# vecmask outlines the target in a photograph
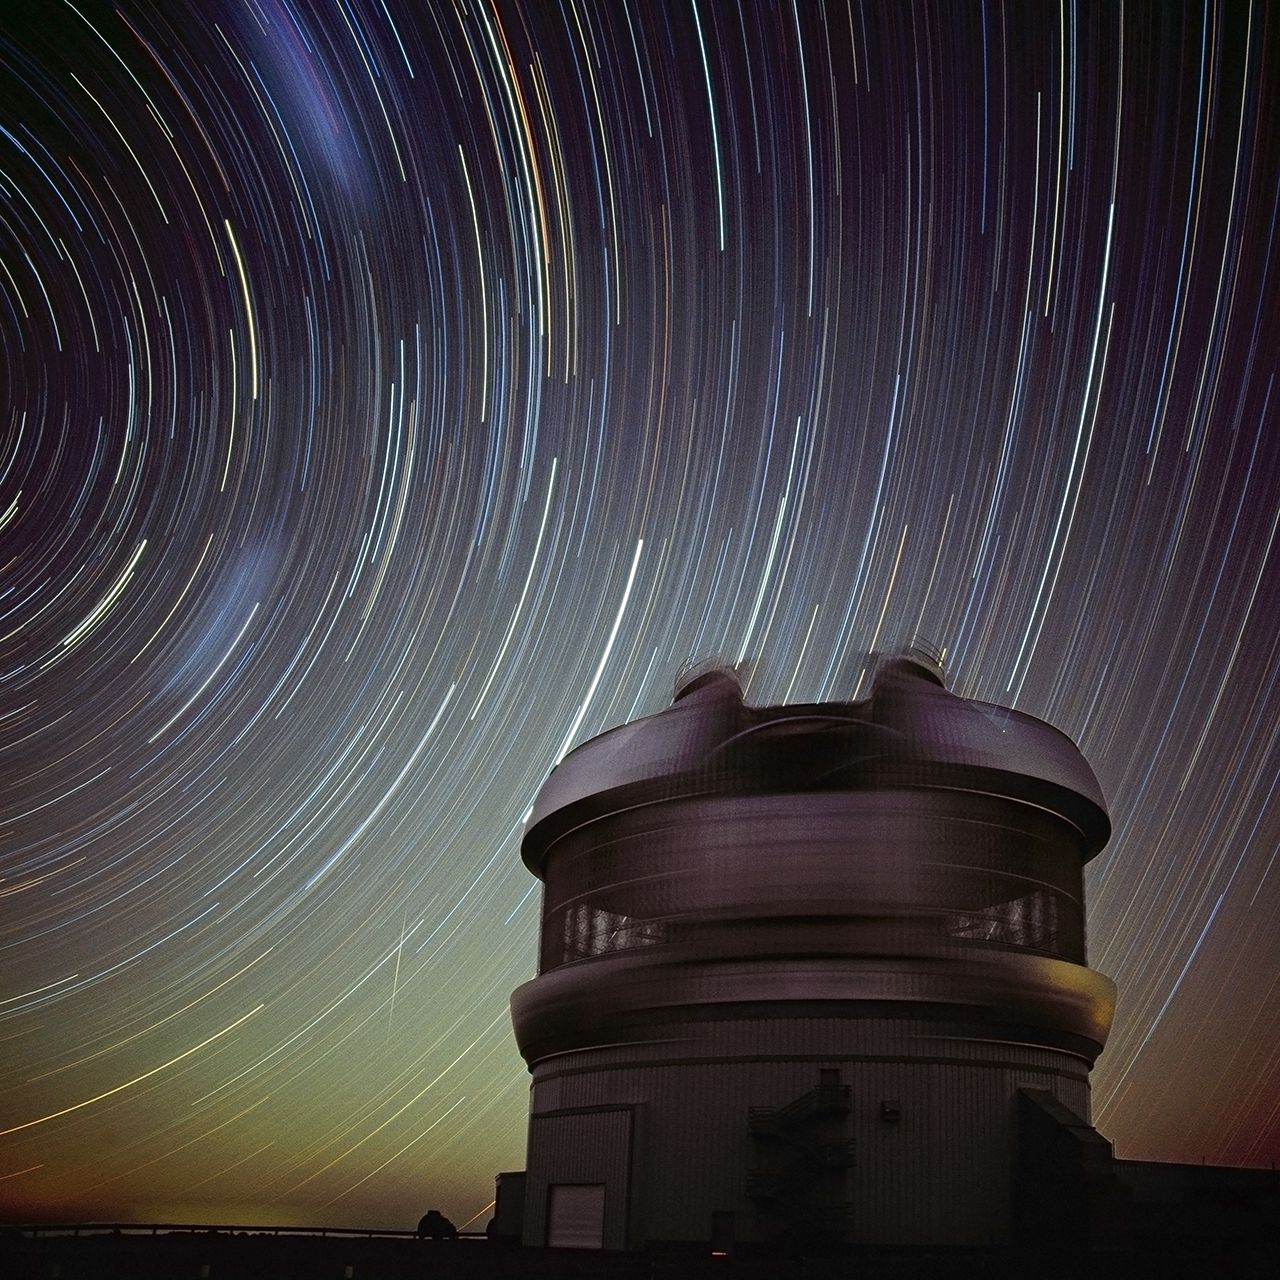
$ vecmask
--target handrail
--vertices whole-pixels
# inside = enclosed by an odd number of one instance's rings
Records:
[[[781,1107],[748,1107],[749,1124],[753,1132],[776,1131],[791,1125],[800,1123],[812,1116],[832,1112],[847,1112],[850,1108],[851,1087],[847,1085],[819,1085]]]
[[[412,1229],[396,1229],[216,1224],[111,1222],[99,1223],[19,1223],[0,1224],[0,1235],[18,1233],[29,1236],[33,1239],[56,1237],[76,1237],[89,1235],[152,1236],[162,1234],[232,1236],[290,1236],[416,1239],[418,1233]],[[488,1240],[484,1232],[458,1231],[457,1238],[463,1240]]]

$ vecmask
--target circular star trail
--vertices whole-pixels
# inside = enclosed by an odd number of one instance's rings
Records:
[[[1125,1157],[1260,1163],[1280,1157],[1278,533],[1277,10],[1257,5],[559,3],[249,0],[160,5],[54,0],[5,7],[0,42],[0,1201],[6,1216],[411,1225],[428,1203],[482,1224],[496,1171],[522,1166],[527,1078],[508,1029],[507,993],[533,969],[538,896],[517,855],[522,821],[546,773],[574,742],[667,703],[680,664],[707,655],[749,663],[752,702],[848,698],[864,687],[869,653],[922,637],[945,651],[954,689],[1046,718],[1079,741],[1109,795],[1116,835],[1090,871],[1091,962],[1120,984],[1119,1021],[1095,1075],[1095,1119]]]

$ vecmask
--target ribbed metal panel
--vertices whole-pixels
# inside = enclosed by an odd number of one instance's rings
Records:
[[[524,1235],[527,1243],[542,1245],[546,1243],[548,1188],[553,1184],[604,1184],[605,1188],[604,1248],[623,1249],[629,1247],[628,1233],[631,1216],[631,1173],[634,1121],[633,1109],[624,1107],[579,1112],[560,1111],[531,1116]]]
[[[939,1033],[937,1023],[836,1019],[779,1019],[682,1025],[681,1036],[550,1059],[537,1069],[536,1096],[555,1100],[558,1110],[546,1119],[536,1113],[531,1122],[530,1168],[547,1169],[556,1181],[593,1181],[605,1176],[627,1182],[621,1168],[627,1155],[632,1216],[631,1248],[650,1241],[707,1240],[713,1211],[735,1213],[738,1239],[765,1237],[768,1229],[746,1192],[747,1174],[757,1156],[747,1125],[750,1108],[782,1107],[815,1086],[822,1067],[839,1069],[841,1083],[850,1086],[851,1112],[826,1139],[851,1141],[854,1154],[843,1197],[852,1206],[851,1235],[859,1242],[988,1245],[1009,1239],[1016,1089],[1022,1086],[1048,1089],[1076,1114],[1088,1117],[1088,1085],[1081,1065],[1069,1055],[1042,1048]],[[642,1108],[635,1134],[618,1120],[626,1111],[565,1114],[565,1108]],[[541,1223],[543,1189],[530,1186],[530,1223]]]
[[[748,1163],[750,1142],[746,1124],[746,1096],[734,1072],[725,1072],[713,1066],[673,1068],[663,1075],[670,1088],[660,1095],[670,1101],[659,1121],[649,1130],[643,1181],[649,1209],[649,1235],[652,1240],[709,1240],[712,1212],[729,1210],[743,1218],[743,1176]],[[698,1141],[689,1141],[690,1134],[698,1134]]]

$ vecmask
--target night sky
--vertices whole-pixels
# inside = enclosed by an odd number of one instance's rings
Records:
[[[206,0],[190,4],[8,3],[0,22],[0,1203],[4,1215],[410,1226],[427,1206],[483,1226],[495,1171],[523,1167],[527,1078],[508,1025],[508,991],[533,973],[539,896],[517,853],[523,819],[552,764],[576,741],[667,704],[680,665],[705,656],[748,662],[750,702],[849,698],[866,687],[867,654],[921,638],[945,650],[953,689],[1045,718],[1079,741],[1108,794],[1116,835],[1089,869],[1090,961],[1120,984],[1118,1024],[1094,1074],[1095,1120],[1123,1157],[1260,1164],[1280,1158],[1280,622],[1277,221],[1280,174],[1280,8],[1252,5],[866,4],[441,0]]]

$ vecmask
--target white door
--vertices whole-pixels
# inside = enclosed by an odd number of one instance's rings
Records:
[[[605,1183],[591,1184],[552,1184],[549,1188],[548,1225],[547,1243],[549,1247],[600,1249],[603,1245]]]

